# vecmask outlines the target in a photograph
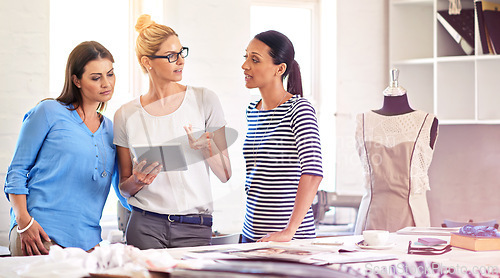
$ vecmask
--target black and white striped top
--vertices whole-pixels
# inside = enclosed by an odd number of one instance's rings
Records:
[[[247,195],[246,212],[243,230],[243,236],[256,241],[268,233],[283,230],[292,214],[300,176],[304,174],[323,176],[322,165],[321,148],[318,127],[314,109],[308,100],[298,96],[294,96],[275,109],[266,111],[259,111],[256,107],[259,101],[253,102],[247,107],[246,113],[248,129],[243,149],[244,156],[246,163],[246,177],[245,190]],[[312,210],[310,207],[304,219],[293,239],[315,238],[315,228]]]

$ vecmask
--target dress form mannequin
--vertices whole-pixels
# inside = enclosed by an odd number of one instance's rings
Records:
[[[425,192],[430,189],[429,184],[428,171],[432,158],[434,144],[437,138],[438,130],[438,123],[433,114],[423,111],[412,109],[408,101],[406,90],[398,84],[398,69],[391,69],[391,83],[384,91],[384,100],[382,108],[357,115],[356,140],[356,145],[363,167],[364,185],[366,190],[359,207],[355,230],[355,234],[360,234],[365,230],[381,229],[395,232],[402,228],[411,226],[422,227],[430,227],[430,216]]]
[[[410,107],[407,96],[406,90],[398,84],[399,69],[393,68],[391,71],[391,80],[390,85],[383,91],[384,99],[382,108],[378,110],[373,110],[375,113],[387,116],[399,115],[409,113],[415,111]],[[433,148],[437,137],[438,123],[437,117],[435,118],[432,125],[431,130],[431,134],[430,147]]]

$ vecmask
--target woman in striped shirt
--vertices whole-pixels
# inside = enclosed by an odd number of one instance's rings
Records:
[[[247,88],[258,88],[263,99],[249,104],[246,113],[248,129],[243,149],[246,165],[246,178],[245,189],[247,196],[245,221],[244,221],[242,242],[265,241],[285,241],[315,237],[315,228],[311,205],[322,178],[322,164],[320,140],[315,111],[309,101],[302,97],[302,86],[299,66],[294,58],[294,49],[290,40],[280,32],[270,30],[256,35],[246,49],[245,61],[242,66]],[[284,87],[283,79],[288,76],[287,91]]]

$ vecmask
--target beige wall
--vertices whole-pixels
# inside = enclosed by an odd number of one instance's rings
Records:
[[[500,173],[499,169],[500,153],[500,125],[446,125],[440,126],[439,135],[436,143],[434,156],[429,173],[431,191],[427,193],[431,217],[431,225],[440,226],[444,219],[467,222],[470,218],[477,222],[495,219],[500,221]]]

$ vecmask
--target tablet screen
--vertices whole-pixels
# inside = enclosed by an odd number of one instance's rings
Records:
[[[158,162],[163,165],[162,171],[183,171],[187,170],[187,165],[185,157],[182,148],[181,144],[167,144],[159,146],[148,146],[134,147],[130,148],[132,156],[140,163],[141,161],[146,160],[147,164],[148,165],[155,162]]]

